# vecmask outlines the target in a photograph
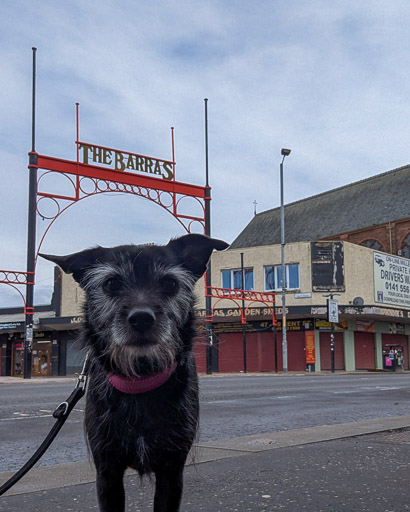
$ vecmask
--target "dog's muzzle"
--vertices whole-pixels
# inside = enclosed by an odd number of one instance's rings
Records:
[[[128,321],[130,325],[137,333],[142,334],[146,332],[151,329],[156,320],[156,316],[154,312],[149,308],[133,308],[128,315]]]

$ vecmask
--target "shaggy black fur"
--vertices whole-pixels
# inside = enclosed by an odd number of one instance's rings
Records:
[[[122,512],[125,508],[123,477],[127,467],[135,468],[141,475],[154,474],[156,479],[154,512],[175,512],[179,510],[182,493],[184,465],[197,431],[199,409],[197,376],[192,350],[194,331],[193,311],[195,283],[205,271],[212,250],[223,250],[228,246],[225,242],[200,235],[187,235],[170,241],[167,246],[124,246],[108,249],[99,247],[67,256],[42,255],[59,265],[64,271],[72,274],[85,291],[86,300],[84,308],[85,320],[82,337],[91,357],[85,419],[86,434],[97,472],[97,493],[101,512]],[[170,378],[161,386],[148,392],[137,394],[123,393],[112,386],[107,377],[110,372],[124,377],[147,376],[165,370],[176,362],[177,366]]]

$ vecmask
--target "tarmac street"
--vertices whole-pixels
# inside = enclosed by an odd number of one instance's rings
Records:
[[[401,511],[410,509],[410,429],[409,374],[383,375],[355,374],[351,375],[257,376],[206,377],[201,379],[202,399],[202,425],[200,441],[186,469],[182,511],[300,511]],[[79,511],[97,510],[94,486],[94,470],[79,451],[73,450],[79,457],[75,460],[51,461],[35,468],[0,500],[0,511]],[[25,426],[47,420],[39,414],[30,419],[20,414],[34,414],[38,404],[34,404],[34,409],[4,400],[4,393],[21,393],[17,388],[35,390],[42,396],[61,387],[57,394],[72,389],[62,382],[5,384],[1,382],[0,418],[1,450],[4,454],[4,433],[13,430],[8,438],[24,436]],[[139,478],[131,474],[126,477],[127,497],[127,510],[148,511],[152,509],[152,487],[149,481],[140,486]],[[81,410],[70,425],[74,428],[64,442],[68,443],[81,433]],[[5,468],[0,475],[0,483],[5,481],[15,468]],[[276,414],[271,429],[267,429],[266,414]],[[319,411],[314,421],[308,411],[315,405]],[[19,412],[22,419],[2,421],[13,416],[13,412]],[[319,399],[326,401],[320,408]],[[217,427],[215,433],[212,428],[214,421]],[[295,395],[302,395],[297,399],[289,399]],[[1,456],[3,467],[7,464]],[[256,429],[260,417],[260,428]]]

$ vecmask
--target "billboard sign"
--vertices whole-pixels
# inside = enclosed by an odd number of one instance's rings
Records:
[[[376,303],[389,304],[398,307],[410,308],[410,259],[404,258],[398,256],[374,252],[374,299]]]

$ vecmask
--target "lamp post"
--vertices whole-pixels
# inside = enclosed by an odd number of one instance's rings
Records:
[[[327,298],[328,321],[330,322],[331,326],[330,344],[331,354],[331,372],[334,373],[335,371],[335,354],[334,331],[334,323],[339,321],[338,302],[332,298],[340,293],[329,293],[322,296]]]
[[[283,165],[285,157],[290,155],[291,150],[289,149],[282,148],[281,153],[283,157],[280,166],[280,178],[281,212],[281,267],[282,309],[282,342],[283,364],[283,372],[287,374],[288,368],[287,337],[286,312],[286,290],[287,284],[286,279],[285,256],[285,235],[284,212],[284,198],[283,175]]]
[[[244,324],[242,319],[242,329],[243,351],[243,372],[247,374],[247,361],[246,340],[246,327],[245,322]],[[245,290],[245,281],[244,258],[244,253],[240,253],[241,259],[241,279],[242,287],[241,285],[242,290]],[[243,314],[245,311],[245,302],[246,301],[242,300],[242,308]]]

